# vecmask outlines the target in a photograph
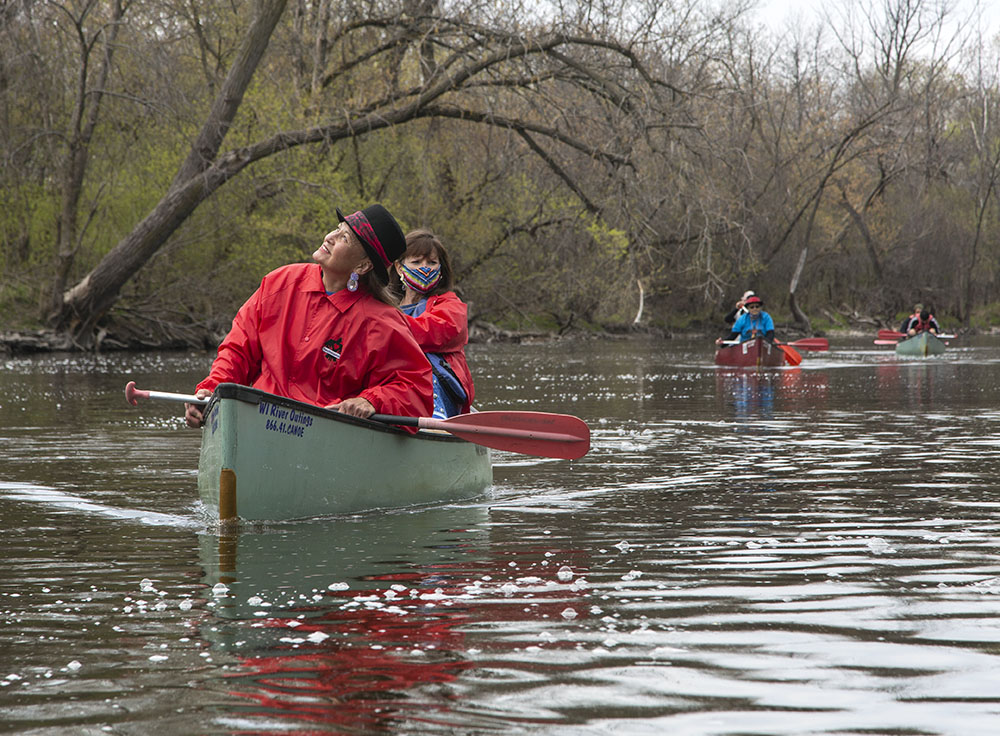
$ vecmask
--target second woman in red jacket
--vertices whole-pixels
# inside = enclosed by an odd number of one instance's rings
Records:
[[[469,412],[474,398],[474,386],[464,352],[468,339],[467,306],[454,292],[452,267],[446,251],[437,237],[428,230],[419,229],[406,234],[406,251],[395,263],[390,276],[390,287],[400,298],[400,309],[407,315],[412,334],[430,362],[433,370],[434,394],[434,417],[443,418]]]

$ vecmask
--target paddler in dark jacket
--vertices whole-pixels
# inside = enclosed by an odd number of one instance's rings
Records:
[[[733,309],[724,316],[724,322],[728,325],[734,324],[739,317],[747,313],[745,303],[748,298],[755,295],[755,292],[748,289],[736,303]]]
[[[903,330],[908,336],[913,336],[922,331],[928,331],[936,335],[940,332],[940,327],[933,315],[928,310],[924,309],[917,315],[911,317]]]

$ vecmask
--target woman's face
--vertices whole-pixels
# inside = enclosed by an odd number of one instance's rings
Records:
[[[431,247],[425,255],[407,254],[395,263],[395,268],[406,293],[412,296],[418,294],[407,282],[403,273],[403,267],[413,270],[424,268],[438,269],[440,266],[440,260],[436,248]]]
[[[326,270],[340,274],[347,274],[357,269],[367,256],[359,240],[345,223],[341,223],[338,228],[326,235],[322,243],[312,255],[314,261],[318,263]]]
[[[412,269],[424,267],[439,268],[440,262],[437,252],[435,248],[431,248],[426,255],[406,255],[401,260],[403,264]]]

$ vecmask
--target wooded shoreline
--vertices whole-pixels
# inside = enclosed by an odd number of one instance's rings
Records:
[[[77,353],[96,352],[176,350],[201,349],[214,352],[221,338],[205,331],[200,341],[147,342],[132,336],[127,337],[105,334],[93,345],[86,347],[76,345],[64,334],[52,329],[10,331],[0,333],[0,355],[13,356],[59,352]],[[668,340],[673,334],[660,329],[644,327],[627,330],[589,331],[576,330],[561,334],[557,331],[523,330],[509,330],[490,324],[478,324],[470,327],[470,344],[497,342],[522,343],[568,339],[620,339],[635,335],[658,335]]]
[[[86,348],[73,344],[65,335],[51,329],[11,331],[0,333],[0,355],[8,357],[21,357],[30,355],[61,352],[72,353],[128,352],[186,350],[214,351],[222,338],[205,332],[201,342],[178,341],[167,343],[153,343],[107,334],[96,344]],[[724,326],[716,330],[704,328],[673,330],[644,326],[613,327],[590,330],[576,329],[561,333],[555,330],[510,330],[486,323],[478,323],[470,327],[470,344],[500,342],[528,344],[561,340],[625,340],[644,337],[657,337],[668,340],[678,337],[714,339],[725,331]],[[875,333],[878,327],[825,330],[812,335],[806,335],[787,325],[779,325],[779,333],[787,340],[799,337],[865,337]],[[953,330],[956,334],[966,335],[1000,334],[1000,328],[993,327],[988,329],[964,328]],[[894,325],[884,324],[887,329],[894,329]]]
[[[0,26],[0,310],[9,350],[153,348],[212,344],[265,272],[309,257],[338,214],[382,201],[406,229],[431,228],[445,243],[475,321],[521,330],[627,332],[631,324],[668,331],[713,330],[718,309],[752,288],[802,335],[899,317],[920,301],[967,330],[1000,322],[1000,43],[951,0],[835,0],[781,35],[761,30],[750,3],[641,4],[633,0],[530,7],[519,1],[431,3],[396,0],[349,4],[269,0],[167,5],[157,1],[7,3]]]

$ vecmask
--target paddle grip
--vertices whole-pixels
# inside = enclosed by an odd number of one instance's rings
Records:
[[[133,406],[138,406],[137,398],[149,399],[149,392],[137,389],[134,380],[127,383],[125,390],[126,401]]]
[[[404,426],[420,427],[420,417],[410,417],[380,414],[374,414],[368,418],[373,421]]]

